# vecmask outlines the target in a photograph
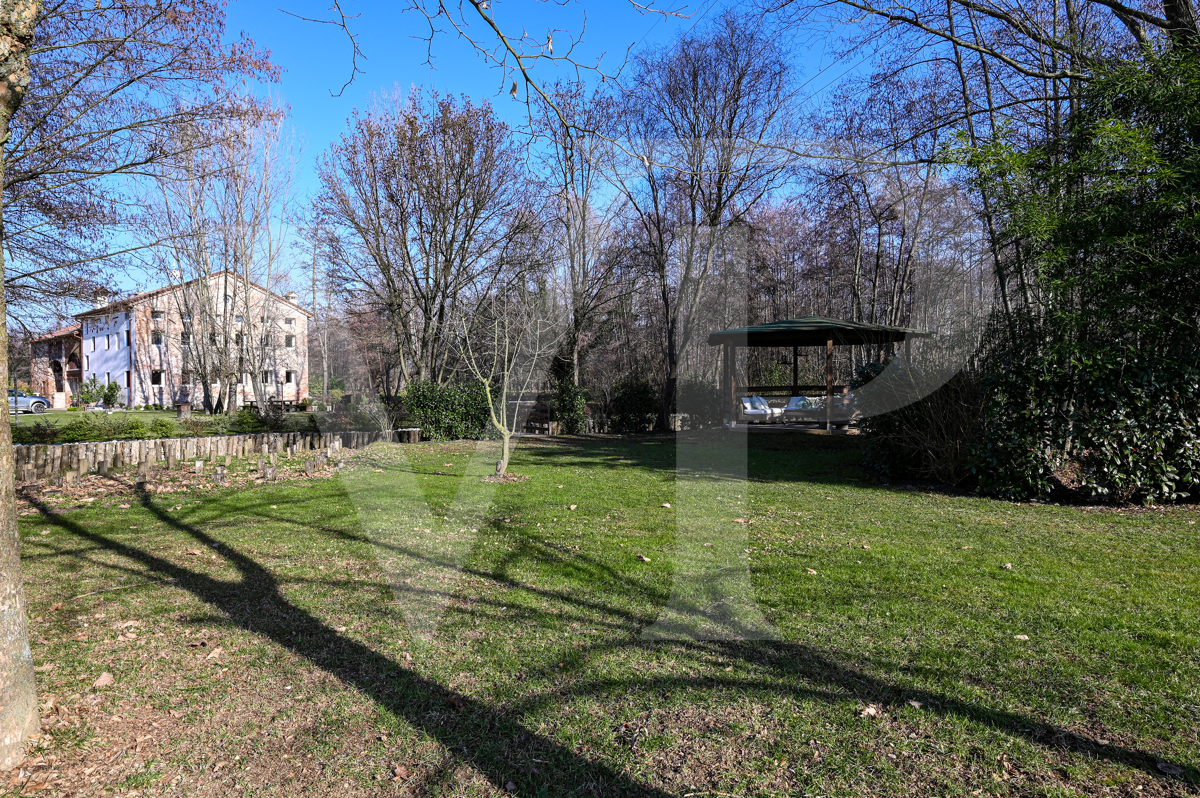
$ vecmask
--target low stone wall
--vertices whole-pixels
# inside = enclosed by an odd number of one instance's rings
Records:
[[[397,430],[323,433],[313,432],[270,433],[163,439],[15,446],[15,476],[18,481],[32,482],[66,473],[87,473],[143,463],[168,462],[172,467],[176,461],[205,459],[215,462],[219,456],[246,459],[267,455],[322,450],[359,449],[381,440],[406,443],[420,442],[420,431],[417,427]]]

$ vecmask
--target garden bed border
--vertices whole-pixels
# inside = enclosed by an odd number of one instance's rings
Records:
[[[222,435],[215,436],[48,444],[15,445],[15,478],[25,483],[69,473],[88,473],[98,469],[102,462],[113,468],[135,465],[144,462],[183,461],[203,459],[214,461],[220,456],[247,459],[265,454],[364,448],[377,441],[415,443],[420,441],[420,428],[404,428],[389,430],[332,432],[288,432]]]

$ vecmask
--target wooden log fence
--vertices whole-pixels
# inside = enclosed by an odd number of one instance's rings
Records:
[[[416,443],[420,441],[420,431],[417,427],[382,431],[264,433],[187,438],[25,445],[15,446],[15,476],[18,481],[31,482],[70,473],[106,473],[109,469],[144,463],[206,461],[216,463],[217,458],[252,459],[269,454],[273,464],[277,456],[294,451],[297,455],[312,451],[358,450],[378,441]]]

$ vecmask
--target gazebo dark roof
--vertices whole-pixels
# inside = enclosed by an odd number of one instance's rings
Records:
[[[928,337],[929,333],[913,329],[839,320],[816,316],[798,318],[715,332],[708,337],[708,345],[715,346],[730,343],[735,346],[760,347],[823,346],[830,340],[839,345],[898,342],[907,338]]]

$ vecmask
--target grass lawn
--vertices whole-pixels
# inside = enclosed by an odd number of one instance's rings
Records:
[[[644,636],[670,599],[677,545],[674,439],[666,437],[524,440],[509,469],[530,479],[478,491],[472,444],[375,445],[338,476],[256,487],[130,497],[102,494],[24,516],[20,524],[33,650],[45,716],[37,780],[53,771],[47,794],[299,795],[526,796],[1197,795],[1200,791],[1200,554],[1195,509],[1119,511],[1011,504],[872,482],[860,471],[855,440],[766,434],[751,439],[749,482],[735,484],[742,520],[729,513],[727,534],[747,563],[754,596],[776,640],[654,641]],[[395,514],[414,491],[425,494],[433,513]]]

